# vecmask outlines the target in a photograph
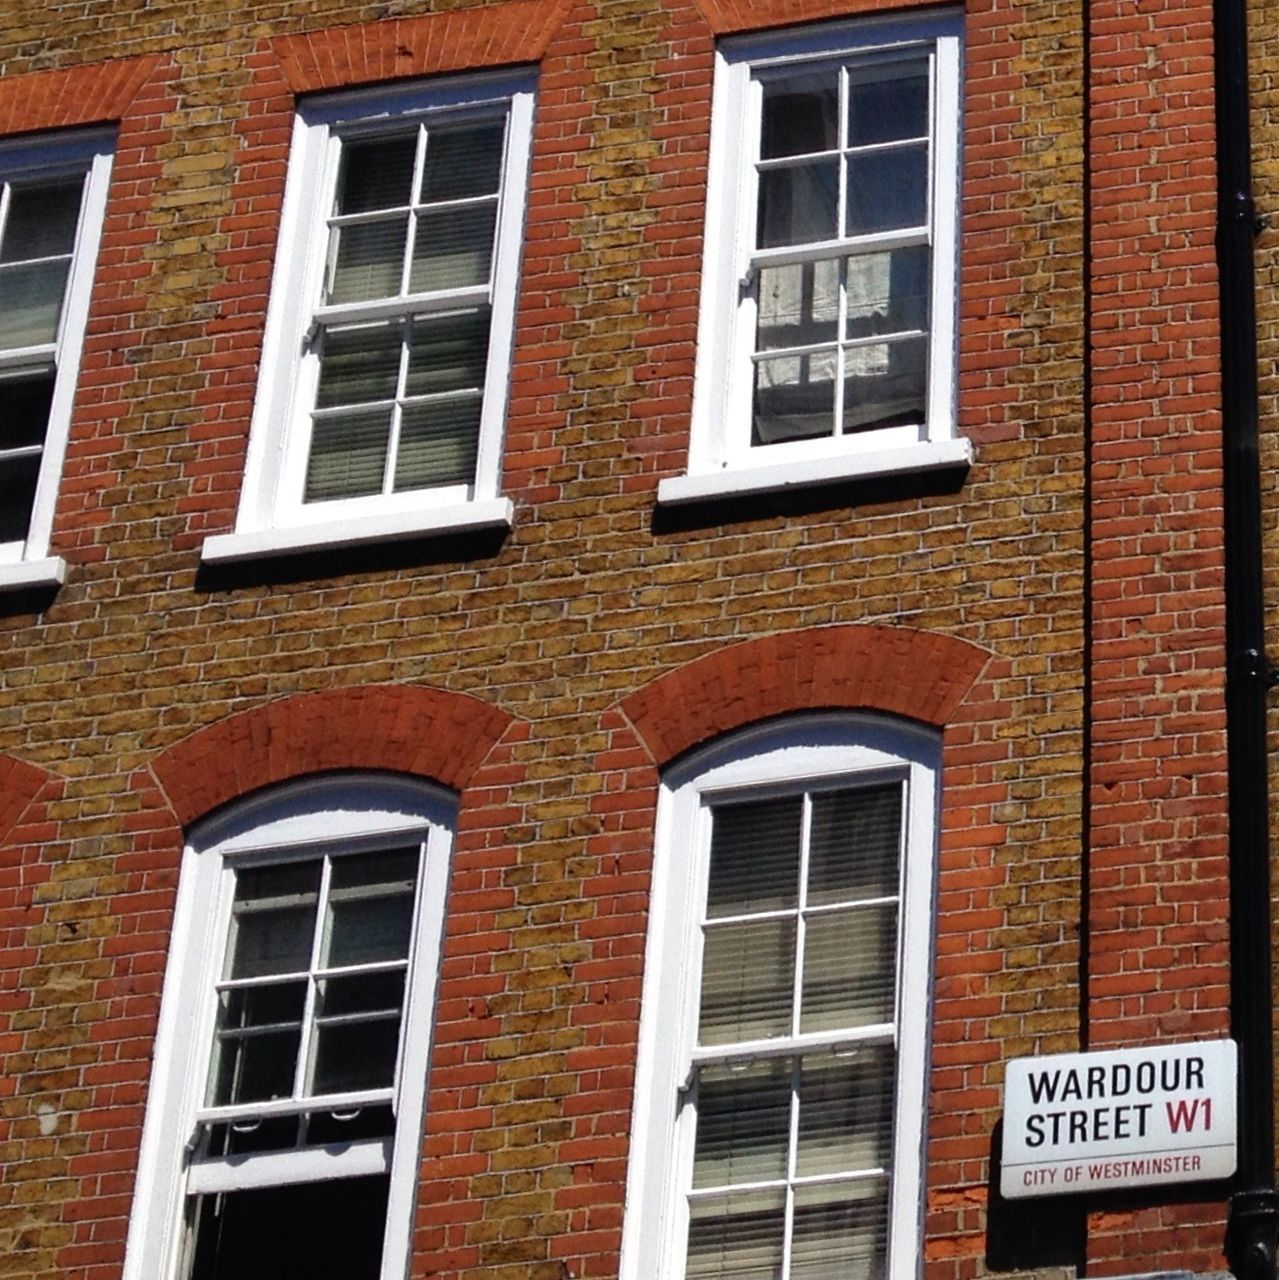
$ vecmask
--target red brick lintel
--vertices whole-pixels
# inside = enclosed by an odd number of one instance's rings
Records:
[[[716,36],[803,24],[829,19],[857,16],[918,6],[918,0],[696,0],[697,7]]]
[[[0,78],[0,136],[110,122],[123,117],[143,84],[152,76],[163,60],[157,56],[146,56]]]
[[[278,37],[270,42],[292,91],[299,94],[415,76],[538,62],[566,14],[565,0],[509,0],[503,3],[423,16],[327,29],[313,33]]]
[[[5,840],[45,783],[52,775],[43,769],[7,755],[0,755],[0,843]]]
[[[152,763],[152,771],[180,823],[186,826],[221,805],[265,786],[314,773],[353,769],[396,771],[428,778],[461,792],[514,720],[507,712],[471,696],[408,685],[363,687],[287,697],[213,723],[166,749]]]
[[[725,648],[663,675],[622,700],[619,705],[659,767],[714,736],[769,717],[803,710],[856,709],[883,712],[941,727],[947,725],[988,661],[988,652],[961,639],[915,629],[869,625],[850,625],[819,628],[762,637]]]

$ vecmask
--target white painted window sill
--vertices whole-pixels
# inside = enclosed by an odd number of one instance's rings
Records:
[[[201,552],[202,563],[224,564],[286,555],[339,549],[406,540],[430,534],[444,534],[491,528],[510,527],[513,521],[513,504],[509,498],[495,498],[440,508],[364,516],[297,526],[210,536],[204,541]]]
[[[0,592],[45,588],[56,588],[65,582],[67,566],[62,557],[48,557],[0,565]]]
[[[966,438],[926,442],[877,451],[719,470],[667,478],[659,483],[657,499],[660,505],[677,505],[737,496],[778,492],[866,478],[895,476],[938,469],[970,466],[973,459],[972,444]]]

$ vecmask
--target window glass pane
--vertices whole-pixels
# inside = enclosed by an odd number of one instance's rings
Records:
[[[317,408],[322,409],[341,406],[349,406],[394,399],[397,390],[403,340],[403,325],[392,324],[330,330],[324,334],[320,357],[320,369],[317,392]]]
[[[763,249],[829,240],[838,237],[839,161],[833,158],[764,170],[759,176],[757,247]]]
[[[392,410],[388,409],[362,413],[341,413],[316,419],[313,426],[310,455],[304,489],[304,501],[311,502],[372,495],[382,492],[391,424]]]
[[[27,265],[0,266],[0,348],[12,349],[51,343],[56,339],[70,260],[61,258]]]
[[[452,127],[436,127],[429,130],[421,199],[426,202],[451,200],[497,193],[500,183],[505,125],[502,120]]]
[[[393,1107],[389,1103],[348,1108],[335,1111],[316,1110],[306,1117],[305,1141],[314,1145],[355,1142],[362,1139],[391,1136],[395,1133],[395,1119]]]
[[[211,1123],[199,1125],[199,1137],[193,1160],[250,1154],[265,1151],[280,1151],[294,1148],[297,1143],[301,1119],[298,1115],[263,1118],[259,1120]]]
[[[3,238],[0,242],[0,264],[51,256],[71,254],[74,248],[84,178],[78,177],[53,183],[13,186]]]
[[[414,130],[398,136],[345,142],[343,146],[341,173],[336,204],[336,214],[343,215],[406,207],[410,204],[418,132]]]
[[[214,1106],[292,1097],[306,990],[306,981],[232,989],[220,995],[211,1077],[211,1101]]]
[[[217,1105],[257,1102],[290,1097],[293,1091],[300,1034],[300,1028],[289,1031],[274,1031],[247,1038],[229,1039],[219,1047],[216,1074],[213,1081],[212,1102]]]
[[[789,1058],[752,1064],[742,1067],[711,1066],[702,1069],[697,1085],[697,1123],[693,1178],[693,1188],[717,1187],[786,1178],[792,1094],[792,1064]]]
[[[927,389],[927,338],[921,337],[850,348],[845,355],[844,414],[843,429],[846,433],[893,425],[920,423],[924,420]]]
[[[303,971],[309,967],[321,870],[320,860],[241,870],[237,873],[226,978],[240,978]]]
[[[787,1034],[791,1031],[796,924],[793,918],[706,927],[705,934],[698,1041],[703,1044],[722,1044]]]
[[[888,1188],[885,1180],[875,1179],[864,1182],[800,1187],[796,1191],[790,1275],[797,1280],[882,1280],[886,1269],[888,1229]]]
[[[801,1077],[796,1172],[801,1176],[856,1172],[890,1167],[892,1154],[895,1057],[891,1045],[862,1046],[850,1057],[819,1056],[804,1059]]]
[[[432,317],[418,317],[414,320],[410,341],[410,360],[406,391],[409,397],[467,389],[482,389],[485,377],[490,313],[488,307],[473,312],[453,313]]]
[[[690,1203],[687,1280],[775,1280],[781,1275],[785,1226],[785,1195],[783,1191],[763,1190],[725,1196],[697,1197]]]
[[[927,221],[928,171],[928,145],[921,144],[850,156],[848,162],[847,223],[846,235],[858,235],[925,225]]]
[[[791,907],[797,905],[803,804],[801,796],[757,802],[719,806],[714,810],[709,875],[707,916],[713,918]]]
[[[342,1280],[380,1280],[389,1180],[384,1175],[370,1178],[327,1180],[305,1184],[240,1191],[195,1198],[190,1207],[194,1236],[193,1260],[188,1280],[301,1280],[305,1277],[338,1277]]]
[[[18,457],[0,458],[0,543],[25,540],[28,535],[40,465],[40,455],[28,455]],[[0,397],[0,413],[3,413],[3,401]]]
[[[811,263],[791,264],[763,268],[759,274],[756,349],[760,351],[833,342],[839,337],[840,265],[839,260],[829,259]]]
[[[249,1029],[257,1030],[286,1025],[301,1026],[308,982],[303,979],[298,981],[270,982],[229,989],[220,993],[217,1026],[218,1035],[230,1035]]]
[[[929,133],[929,85],[927,60],[920,59],[876,64],[850,68],[848,111],[848,139],[851,146],[869,145],[905,139],[927,137]]]
[[[403,410],[399,448],[394,479],[395,492],[447,485],[472,483],[475,478],[482,404],[481,394],[477,392],[473,396],[409,405]]]
[[[871,787],[813,796],[810,838],[808,904],[821,905],[897,895],[898,891],[902,785],[895,782]]]
[[[42,445],[46,434],[54,386],[55,374],[51,369],[0,378],[0,451]]]
[[[400,1024],[398,1018],[318,1026],[312,1092],[319,1094],[387,1087],[393,1083]]]
[[[409,291],[416,293],[486,284],[489,279],[497,211],[496,201],[483,204],[419,215]]]
[[[399,296],[409,225],[408,214],[403,214],[365,223],[336,227],[332,229],[331,274],[326,302],[343,303]]]
[[[808,355],[780,357],[756,362],[755,370],[752,443],[757,445],[824,436],[833,436],[837,356],[834,351],[819,351]]]
[[[333,967],[399,959],[407,956],[413,909],[412,894],[400,894],[393,896],[349,897],[335,898],[330,905],[330,942],[326,963]]]
[[[398,969],[356,973],[319,980],[317,984],[317,1015],[319,1019],[382,1014],[398,1014],[403,1004],[405,985],[405,969]]]
[[[369,857],[340,859],[334,863],[326,923],[324,965],[334,967],[407,958],[414,903],[413,891],[417,866],[417,852],[413,850]]]
[[[403,848],[334,859],[331,871],[331,886],[335,895],[364,891],[383,892],[411,892],[415,884],[420,860],[420,849],[414,845]]]
[[[800,1030],[805,1033],[893,1021],[894,1011],[897,907],[893,904],[820,914],[807,920]]]
[[[838,126],[839,108],[838,67],[828,67],[812,71],[805,71],[765,80],[762,87],[761,158],[766,159],[832,150],[839,146]]]
[[[872,253],[849,258],[846,263],[848,321],[844,336],[858,338],[886,333],[927,329],[931,280],[930,268],[931,252],[927,246],[915,246],[884,253]]]
[[[322,980],[317,985],[317,1024],[312,1066],[312,1092],[321,1093],[384,1087],[393,1084],[405,985],[404,970],[366,973]]]

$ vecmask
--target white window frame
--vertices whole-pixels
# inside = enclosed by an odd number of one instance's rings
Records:
[[[0,590],[56,586],[65,580],[66,561],[49,554],[56,501],[63,467],[106,205],[115,141],[115,129],[99,128],[0,142],[0,181],[41,180],[83,174],[86,178],[58,330],[52,343],[0,352],[0,372],[29,365],[52,364],[55,371],[53,393],[27,538],[0,543]]]
[[[206,562],[226,562],[279,553],[364,544],[441,531],[510,526],[514,505],[499,494],[503,429],[508,398],[534,107],[535,73],[528,71],[480,74],[303,99],[295,118],[282,213],[243,488],[234,533],[206,538],[201,553]],[[508,119],[491,282],[491,319],[475,484],[308,503],[301,501],[319,359],[307,341],[322,293],[327,253],[327,222],[337,181],[342,138],[400,124],[506,107]]]
[[[123,1280],[178,1280],[185,1236],[184,1211],[188,1195],[389,1171],[390,1185],[380,1280],[401,1280],[407,1274],[435,1000],[456,805],[449,793],[419,781],[388,774],[354,774],[313,778],[270,790],[198,825],[183,855],[168,965],[166,969]],[[344,1152],[328,1148],[245,1157],[200,1169],[188,1162],[188,1145],[204,1102],[216,1015],[216,986],[225,950],[236,866],[298,860],[330,850],[354,857],[407,840],[420,840],[425,850],[419,881],[393,1105],[396,1117],[395,1139],[350,1144]]]
[[[971,442],[955,436],[955,322],[958,294],[957,251],[962,13],[941,11],[921,16],[869,18],[725,40],[717,51],[713,93],[707,207],[688,474],[660,481],[658,502],[678,504],[726,496],[970,464]],[[757,308],[753,259],[781,256],[791,261],[795,251],[755,250],[762,92],[759,75],[783,66],[927,52],[934,61],[929,239],[933,254],[927,410],[923,429],[893,427],[829,438],[751,445],[752,363]],[[848,240],[813,247],[821,257],[838,256],[836,246]]]
[[[899,778],[905,782],[895,1021],[897,1072],[887,1280],[916,1280],[922,1271],[923,1150],[932,981],[940,740],[934,730],[862,714],[816,714],[795,717],[737,734],[679,764],[663,780],[658,803],[653,882],[643,985],[637,1070],[622,1247],[621,1280],[683,1280],[688,1228],[687,1191],[691,1176],[696,1117],[692,1105],[680,1105],[681,1092],[695,1070],[701,951],[700,932],[708,882],[712,805],[726,801],[793,792],[813,785],[858,784]]]

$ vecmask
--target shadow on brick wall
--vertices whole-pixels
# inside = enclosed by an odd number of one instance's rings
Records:
[[[1001,1119],[992,1134],[989,1164],[986,1264],[991,1271],[1017,1271],[1056,1266],[1076,1267],[1081,1275],[1085,1264],[1087,1197],[1079,1195],[1007,1200],[999,1193],[1003,1123]]]
[[[806,516],[827,511],[915,501],[922,498],[956,494],[962,490],[969,472],[967,467],[953,467],[903,475],[871,477],[814,486],[805,485],[775,492],[755,493],[706,499],[676,506],[661,506],[654,509],[651,528],[655,535],[685,532],[721,525]]]
[[[365,545],[282,554],[223,564],[200,564],[195,583],[196,591],[223,592],[254,587],[288,585],[322,579],[327,585],[344,576],[437,566],[453,566],[492,558],[500,552],[510,532],[505,527],[451,534],[439,533]]]

